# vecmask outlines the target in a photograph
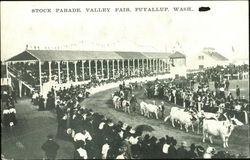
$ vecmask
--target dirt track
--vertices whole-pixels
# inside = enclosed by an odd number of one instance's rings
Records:
[[[208,143],[208,139],[206,143],[202,143],[202,135],[200,134],[194,133],[190,130],[188,134],[185,131],[178,128],[173,128],[170,123],[171,122],[164,123],[162,119],[161,120],[149,119],[142,116],[137,112],[129,115],[121,111],[118,111],[113,108],[111,102],[111,93],[112,93],[119,88],[111,89],[101,92],[97,93],[88,98],[81,104],[88,108],[92,108],[94,112],[95,111],[104,115],[110,118],[115,122],[122,121],[128,124],[134,128],[139,125],[144,124],[152,126],[154,130],[151,134],[156,136],[159,138],[166,135],[172,136],[177,139],[177,147],[181,141],[185,140],[188,144],[194,143],[197,145],[201,145],[206,148],[209,145],[214,147],[219,150],[223,150],[222,146],[222,142],[220,138],[214,138],[214,144]],[[232,153],[241,153],[244,155],[249,157],[248,125],[243,125],[245,126],[239,128],[235,128],[229,140],[229,148],[225,149]],[[140,91],[135,92],[136,97],[139,102],[143,99],[147,101],[149,100],[143,96],[142,90],[138,90]],[[170,104],[167,104],[165,115],[168,115],[171,107]],[[160,104],[160,100],[155,100],[156,104]]]

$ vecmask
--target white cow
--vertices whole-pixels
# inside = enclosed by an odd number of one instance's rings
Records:
[[[113,102],[113,103],[115,107],[115,109],[119,109],[120,107],[120,97],[119,96],[115,96],[112,98]]]
[[[126,100],[123,100],[122,102],[122,106],[124,110],[124,112],[128,112],[130,115],[130,101]]]
[[[210,143],[213,143],[212,136],[219,136],[221,137],[223,142],[223,146],[224,148],[228,147],[228,140],[232,132],[236,126],[241,126],[244,124],[238,120],[234,117],[229,120],[228,119],[225,121],[209,120],[205,119],[203,121],[203,142],[205,142],[206,137],[209,137],[210,141]]]
[[[197,113],[197,115],[199,118],[212,119],[218,120],[218,114],[217,113],[205,112],[202,110],[201,111]]]
[[[147,109],[147,107],[146,109],[147,103],[143,101],[141,102],[140,103],[140,107],[141,115],[146,116],[147,112],[146,114]]]
[[[184,109],[181,109],[177,107],[172,107],[170,113],[171,114],[164,119],[165,123],[168,119],[171,119],[172,125],[174,127],[175,127],[174,122],[175,120],[179,122],[180,124],[180,128],[182,131],[182,125],[184,124],[186,131],[187,133],[188,131],[188,127],[191,126],[192,128],[193,133],[194,131],[194,126],[193,126],[195,121],[194,120],[198,121],[198,118],[193,115],[189,112],[184,111]]]
[[[146,115],[149,119],[150,113],[151,113],[155,114],[156,118],[157,119],[158,119],[158,115],[160,108],[159,106],[152,104],[147,104],[146,107],[146,112],[144,113],[146,113],[145,117]]]

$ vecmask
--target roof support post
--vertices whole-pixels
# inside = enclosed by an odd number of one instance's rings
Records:
[[[51,70],[51,61],[49,61],[48,64],[49,78],[49,82],[51,82],[52,75]]]
[[[151,73],[152,69],[152,59],[149,59],[149,70]]]
[[[135,59],[133,59],[133,76],[135,73]]]
[[[78,81],[77,76],[77,61],[74,61],[74,65],[75,73],[75,82],[77,82]]]
[[[8,66],[8,62],[6,62],[6,78],[9,78]]]
[[[40,93],[42,93],[42,73],[41,75],[42,70],[41,65],[41,61],[38,62],[39,68],[39,81]]]
[[[96,80],[98,76],[98,72],[97,74],[98,70],[97,65],[97,60],[95,60],[95,70]]]
[[[128,75],[132,75],[130,73],[130,62],[129,64],[130,60],[128,59],[127,58],[128,64],[127,68],[128,70]]]
[[[140,74],[140,59],[137,59],[137,69],[138,67],[137,72],[138,77]]]
[[[112,60],[112,70],[113,76],[112,74],[113,78],[114,80],[114,74],[115,76],[114,71],[114,60]]]
[[[153,59],[153,72],[155,72],[156,68],[156,61],[157,60]]]
[[[87,60],[89,61],[89,75],[91,81],[91,60]]]
[[[149,68],[149,59],[146,59],[146,65],[147,65],[146,69],[148,72]]]
[[[117,74],[119,77],[120,73],[120,68],[119,64],[120,60],[118,58],[117,63]]]
[[[109,60],[106,60],[107,64],[107,78],[110,79],[109,70]]]
[[[104,77],[103,66],[103,60],[101,60],[101,79],[105,78]]]
[[[145,65],[144,62],[145,64],[145,59],[142,59],[142,72],[144,77],[145,69],[145,67],[144,69]]]
[[[125,61],[126,60],[122,59],[122,65],[123,71],[122,72],[124,77],[125,71],[125,63],[124,65]]]
[[[163,64],[161,59],[160,61],[159,59],[159,69],[161,73],[162,71],[162,64]]]
[[[85,61],[82,61],[82,74],[83,82],[85,79],[84,66]]]
[[[159,70],[160,67],[159,62],[160,64],[159,59],[155,60],[157,61],[157,73],[159,73],[160,69]]]
[[[69,82],[69,63],[70,62],[66,61],[66,65],[67,73],[67,82]]]
[[[60,62],[61,61],[57,62],[58,66],[58,83],[61,84],[61,75],[60,66]]]

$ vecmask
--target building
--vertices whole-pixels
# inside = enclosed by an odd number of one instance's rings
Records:
[[[171,59],[171,64],[169,64],[170,72],[174,77],[178,76],[182,76],[186,77],[186,70],[187,72],[186,63],[186,56],[183,54],[177,51],[175,52],[169,56],[170,61]]]
[[[224,65],[222,66],[229,64],[229,60],[225,57],[219,53],[213,48],[205,48],[200,52],[198,53],[193,56],[188,57],[189,62],[188,67],[188,69],[192,69],[193,70],[197,69],[201,69],[218,65]]]

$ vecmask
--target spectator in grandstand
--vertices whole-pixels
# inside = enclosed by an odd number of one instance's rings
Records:
[[[44,151],[47,158],[47,159],[51,160],[55,160],[56,158],[58,149],[60,148],[58,144],[56,144],[58,143],[54,141],[53,135],[48,135],[48,139],[41,147],[43,151]]]
[[[44,103],[45,100],[42,95],[41,94],[39,98],[39,102],[38,106],[39,104],[39,109],[37,110],[41,111],[44,111],[45,110]]]

